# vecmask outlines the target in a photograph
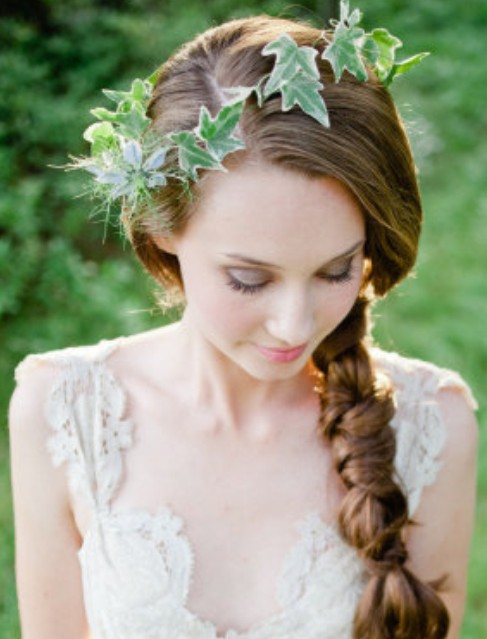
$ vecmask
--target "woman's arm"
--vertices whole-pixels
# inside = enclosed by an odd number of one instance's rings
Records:
[[[417,525],[409,528],[407,543],[410,553],[410,564],[415,573],[424,580],[432,580],[447,575],[443,591],[439,592],[449,610],[451,623],[448,639],[459,639],[466,598],[468,557],[473,527],[476,495],[476,466],[478,431],[475,417],[461,393],[454,389],[446,389],[439,392],[440,408],[446,428],[446,443],[441,457],[442,465],[435,483],[424,490],[419,508],[413,518]]]
[[[55,373],[49,366],[41,366],[24,377],[11,399],[10,414],[11,458],[16,540],[16,569],[19,607],[23,639],[87,639],[89,635],[84,609],[77,552],[80,545],[80,537],[75,524],[70,506],[65,469],[54,469],[46,446],[49,430],[44,418],[44,404]]]

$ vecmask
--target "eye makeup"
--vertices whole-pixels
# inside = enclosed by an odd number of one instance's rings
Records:
[[[350,281],[352,279],[353,269],[352,269],[354,258],[356,256],[350,256],[343,265],[341,264],[334,268],[329,270],[318,273],[319,277],[324,280],[331,283],[338,283]]]
[[[252,294],[257,292],[269,283],[269,279],[262,271],[253,269],[242,269],[235,268],[227,270],[228,284],[231,288],[245,294]]]
[[[228,286],[239,293],[246,294],[255,294],[263,289],[273,281],[273,276],[262,268],[239,267],[225,268]],[[316,277],[321,280],[332,285],[344,284],[351,281],[355,274],[355,264],[362,260],[361,246],[355,247],[355,253],[340,256],[331,261],[328,265],[317,272]],[[251,262],[251,260],[246,258],[246,261]]]

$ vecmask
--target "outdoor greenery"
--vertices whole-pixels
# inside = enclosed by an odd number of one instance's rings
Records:
[[[133,77],[147,77],[179,43],[208,26],[234,16],[264,12],[303,18],[321,25],[334,3],[302,1],[295,5],[281,0],[158,0],[40,0],[5,2],[0,19],[0,337],[2,342],[0,404],[0,639],[19,638],[13,569],[13,547],[6,420],[8,399],[13,389],[13,367],[26,353],[85,343],[139,331],[169,320],[157,309],[154,284],[144,275],[115,226],[107,228],[102,220],[89,219],[90,203],[76,197],[82,189],[82,177],[51,168],[66,163],[68,154],[79,155],[87,151],[80,134],[92,120],[88,108],[100,104],[100,88],[127,89]],[[426,50],[434,54],[392,88],[412,139],[420,174],[426,217],[417,274],[376,307],[376,339],[385,347],[459,370],[471,385],[480,405],[481,438],[478,511],[469,582],[470,592],[462,639],[478,639],[487,635],[487,547],[482,539],[487,535],[487,445],[485,440],[487,355],[487,199],[485,184],[487,153],[485,94],[487,75],[484,46],[487,29],[487,6],[483,0],[433,0],[413,4],[404,0],[362,0],[366,28],[384,25],[405,41],[404,56]]]

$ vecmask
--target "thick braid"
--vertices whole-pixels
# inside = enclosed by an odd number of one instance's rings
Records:
[[[314,354],[315,365],[325,374],[322,395],[322,427],[324,436],[331,443],[335,468],[347,489],[339,514],[339,523],[342,534],[348,543],[357,548],[369,574],[369,579],[356,613],[354,628],[355,639],[442,639],[447,635],[449,621],[447,610],[432,585],[421,582],[405,565],[408,556],[402,533],[408,521],[407,501],[395,478],[394,464],[395,450],[395,436],[389,424],[395,410],[390,382],[375,372],[366,344],[368,329],[368,300],[361,296],[346,319],[320,346]]]

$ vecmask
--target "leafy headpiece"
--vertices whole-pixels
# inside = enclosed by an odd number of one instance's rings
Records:
[[[68,168],[84,169],[93,175],[92,196],[101,200],[102,208],[109,211],[113,204],[120,201],[126,217],[133,215],[143,203],[150,200],[152,190],[164,186],[169,178],[175,178],[187,186],[198,179],[198,170],[226,170],[222,163],[226,155],[246,147],[236,131],[246,100],[254,94],[259,108],[271,96],[277,93],[281,94],[283,112],[297,106],[325,127],[330,126],[326,103],[321,92],[325,88],[321,82],[316,59],[319,53],[314,47],[297,45],[291,37],[284,33],[263,48],[262,55],[276,57],[271,73],[261,78],[255,86],[226,88],[224,92],[227,99],[214,118],[205,106],[201,106],[198,125],[194,129],[171,132],[162,137],[150,129],[151,119],[147,116],[146,111],[158,73],[144,80],[135,79],[129,92],[102,90],[106,97],[115,103],[115,109],[95,108],[91,112],[98,121],[85,130],[84,137],[91,145],[90,157],[74,158]],[[428,53],[420,53],[401,61],[396,61],[396,49],[402,46],[402,42],[382,27],[367,33],[359,25],[362,15],[357,8],[350,13],[348,0],[340,0],[340,19],[329,21],[334,30],[322,33],[319,39],[325,41],[328,45],[319,56],[330,63],[337,83],[346,70],[360,81],[367,81],[366,63],[370,66],[384,86],[388,86],[395,77],[409,70],[423,59]],[[177,153],[177,163],[167,166],[166,159],[169,153]]]

